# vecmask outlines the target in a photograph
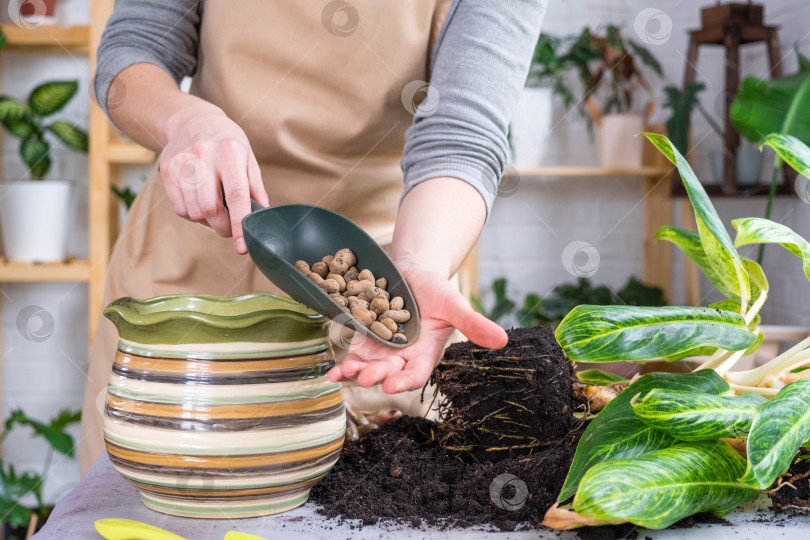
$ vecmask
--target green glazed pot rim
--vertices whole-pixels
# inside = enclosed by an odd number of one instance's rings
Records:
[[[238,296],[220,297],[209,295],[189,294],[167,295],[141,300],[130,297],[119,298],[111,303],[104,309],[103,315],[117,325],[121,323],[132,326],[149,326],[182,319],[200,322],[212,327],[226,329],[235,329],[246,328],[279,316],[295,319],[304,324],[321,324],[326,322],[326,318],[288,297],[272,293],[257,292]]]

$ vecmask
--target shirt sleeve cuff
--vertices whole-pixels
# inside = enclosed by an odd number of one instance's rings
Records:
[[[476,159],[466,159],[462,157],[448,157],[427,159],[411,165],[408,169],[405,176],[403,198],[419,183],[435,178],[444,177],[456,178],[469,184],[479,192],[485,204],[488,218],[497,193],[500,177],[493,169],[480,160]]]
[[[133,65],[140,63],[152,64],[164,70],[179,83],[183,77],[183,73],[174,73],[166,63],[153,51],[145,51],[141,48],[126,46],[119,46],[106,51],[98,66],[93,80],[94,90],[97,102],[105,114],[110,117],[109,111],[122,103],[126,96],[126,87],[122,81],[114,82],[120,73],[125,69]]]

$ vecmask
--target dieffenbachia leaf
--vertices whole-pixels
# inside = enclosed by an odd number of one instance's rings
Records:
[[[723,437],[738,438],[746,438],[759,406],[766,402],[765,398],[754,392],[738,396],[720,396],[689,391],[679,391],[654,389],[647,393],[635,396],[631,402],[634,412],[646,425],[664,432],[680,440],[689,441],[716,440]]]
[[[81,129],[67,122],[61,121],[57,121],[46,127],[47,129],[56,135],[62,143],[76,150],[84,152],[88,152],[88,135]]]
[[[712,204],[705,190],[687,161],[665,136],[652,133],[643,133],[678,169],[687,193],[694,210],[700,240],[709,263],[718,279],[723,281],[726,289],[736,291],[746,305],[750,299],[748,276],[730,237]]]
[[[671,356],[684,351],[704,346],[712,346],[732,350],[744,350],[754,342],[755,336],[748,329],[742,316],[738,314],[714,309],[694,307],[671,307],[605,306],[579,305],[561,321],[554,335],[571,360],[583,362],[641,361]]]
[[[743,266],[748,274],[752,297],[752,299],[757,298],[762,291],[767,292],[769,289],[769,284],[762,268],[757,262],[745,257],[741,257]]]
[[[775,243],[779,244],[793,254],[802,259],[804,272],[808,280],[810,280],[810,243],[787,226],[762,218],[742,218],[731,221],[737,232],[734,246],[742,246],[752,244],[768,244]]]
[[[731,299],[740,299],[739,290],[728,287],[724,281],[718,276],[705,253],[698,233],[675,226],[663,226],[657,231],[656,238],[669,241],[676,245],[686,256],[695,262],[704,274],[723,295]],[[767,291],[769,286],[760,265],[752,260],[741,256],[742,265],[748,274],[751,293],[751,298],[757,298],[762,290]]]
[[[798,172],[804,176],[810,178],[810,148],[797,138],[790,135],[779,133],[773,133],[766,136],[762,141],[761,146],[765,145],[772,147],[782,159]]]
[[[761,489],[767,488],[782,474],[786,472],[803,442],[810,436],[810,379],[799,379],[781,389],[773,399],[760,407],[755,417],[748,436],[747,445],[748,466],[742,481]]]
[[[23,119],[28,115],[28,108],[22,103],[12,98],[4,96],[0,96],[0,120],[4,121],[14,119],[18,120]]]
[[[724,280],[720,279],[708,259],[703,249],[698,233],[689,230],[674,226],[663,226],[657,231],[656,239],[661,239],[669,241],[673,243],[689,258],[696,263],[701,270],[706,276],[724,296],[731,298],[739,298],[739,290],[735,287],[728,287]]]
[[[745,460],[724,441],[682,443],[635,458],[607,462],[594,466],[585,474],[573,503],[574,510],[580,515],[601,520],[613,520],[622,519],[647,528],[656,529],[665,528],[683,518],[699,512],[712,511],[719,515],[727,514],[740,505],[757,497],[759,490],[738,480],[745,469]]]
[[[588,369],[576,372],[577,377],[582,383],[597,385],[610,385],[630,382],[627,379],[621,376],[598,369]]]
[[[78,89],[78,82],[74,80],[68,81],[57,81],[47,82],[35,88],[28,97],[28,107],[35,113],[41,116],[48,116],[62,109],[70,100],[74,96]]]
[[[692,391],[718,395],[728,392],[731,386],[713,370],[702,370],[687,374],[653,373],[642,376],[612,400],[607,405],[590,423],[583,434],[578,445],[570,469],[557,501],[562,502],[574,495],[584,474],[596,464],[612,460],[633,458],[677,443],[676,439],[643,423],[634,413],[630,403],[633,396],[658,388],[679,391]]]

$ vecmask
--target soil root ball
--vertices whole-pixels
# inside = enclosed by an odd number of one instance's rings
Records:
[[[480,457],[482,453],[503,452],[518,455],[532,453],[561,439],[571,430],[578,399],[574,391],[574,372],[572,363],[567,361],[550,327],[510,330],[508,346],[500,350],[483,349],[470,342],[457,343],[449,347],[431,379],[443,397],[438,406],[441,421],[437,428],[438,442],[448,450],[470,451]]]
[[[583,404],[573,395],[573,368],[557,345],[550,328],[509,330],[510,342],[503,351],[483,350],[470,343],[451,345],[433,378],[447,395],[441,406],[449,424],[405,416],[384,424],[353,443],[347,444],[337,465],[311,492],[311,499],[322,506],[318,511],[327,516],[361,520],[364,526],[384,519],[414,527],[424,524],[445,528],[487,524],[505,531],[528,525],[538,529],[545,513],[554,502],[562,486],[584,425],[573,418],[573,410]],[[471,446],[466,452],[450,448],[456,445]],[[486,451],[492,447],[510,447],[508,451]]]

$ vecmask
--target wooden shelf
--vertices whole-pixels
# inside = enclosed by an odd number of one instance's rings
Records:
[[[107,157],[110,163],[119,164],[147,164],[154,163],[157,155],[152,151],[137,144],[132,142],[112,142],[108,144],[107,153]]]
[[[80,282],[89,281],[91,273],[91,265],[88,260],[72,259],[55,263],[34,263],[14,261],[0,258],[0,282]]]
[[[640,177],[652,177],[656,176],[661,177],[668,174],[673,169],[669,167],[614,168],[597,167],[563,166],[551,166],[544,167],[520,169],[508,168],[506,174],[511,175],[516,174],[520,176],[531,177],[575,177],[584,178],[629,176]]]
[[[7,38],[7,49],[16,50],[31,48],[36,48],[39,52],[43,49],[51,50],[55,52],[87,53],[89,46],[89,26],[80,26],[64,27],[56,25],[47,25],[28,29],[12,24],[2,24],[2,29]]]

